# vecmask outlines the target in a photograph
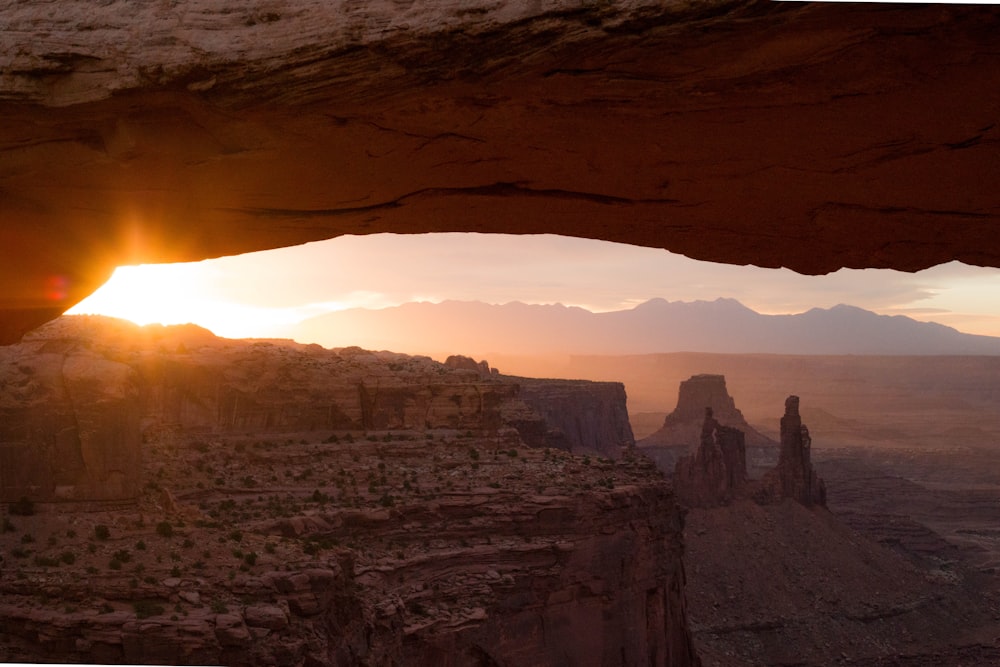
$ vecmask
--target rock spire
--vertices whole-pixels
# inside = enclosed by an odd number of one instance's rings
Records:
[[[713,408],[706,406],[699,447],[695,454],[683,457],[677,461],[674,474],[674,488],[680,501],[689,506],[708,507],[724,505],[731,501],[747,482],[747,476],[744,432],[738,429],[721,425],[713,416]]]
[[[826,490],[824,482],[818,477],[811,463],[811,439],[808,428],[803,424],[799,412],[799,396],[791,395],[785,400],[785,413],[781,420],[781,449],[777,467],[766,474],[762,481],[761,500],[773,500],[789,497],[808,507],[816,505],[826,506]]]

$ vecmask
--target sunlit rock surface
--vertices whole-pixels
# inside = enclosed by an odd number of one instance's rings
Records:
[[[995,234],[998,215],[1000,60],[995,44],[1000,15],[994,7],[739,3],[577,3],[272,2],[236,9],[219,2],[126,3],[32,2],[0,5],[0,220],[0,341],[12,342],[91,292],[122,262],[191,260],[324,239],[345,233],[459,231],[570,234],[667,248],[693,257],[822,273],[844,266],[888,266],[911,271],[950,259],[1000,266]]]
[[[285,341],[222,339],[197,326],[143,327],[109,317],[62,317],[30,334],[23,343],[0,348],[0,499],[13,501],[23,496],[37,500],[98,500],[134,498],[144,482],[139,471],[141,443],[164,438],[219,437],[250,433],[324,432],[347,429],[368,431],[453,429],[490,439],[497,446],[527,446],[617,458],[633,441],[621,383],[512,378],[492,372],[487,363],[442,364],[425,357],[350,348],[333,350]]]

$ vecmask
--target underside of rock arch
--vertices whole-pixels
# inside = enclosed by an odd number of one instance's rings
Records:
[[[823,273],[843,267],[889,267],[913,271],[952,259],[1000,267],[1000,10],[985,6],[764,3],[522,2],[465,3],[387,2],[269,2],[236,9],[218,0],[169,3],[63,3],[23,2],[0,9],[0,253],[0,343],[8,343],[87,296],[120,264],[193,260],[302,243],[351,233],[457,231],[567,234],[664,248],[702,259]]]

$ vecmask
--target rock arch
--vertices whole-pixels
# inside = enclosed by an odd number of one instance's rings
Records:
[[[952,259],[1000,267],[997,227],[1000,216],[1000,54],[995,47],[1000,11],[990,6],[897,6],[709,1],[682,9],[636,0],[585,5],[552,0],[536,3],[494,2],[475,7],[419,2],[384,13],[379,2],[355,3],[333,15],[316,5],[275,2],[266,14],[233,12],[221,1],[95,6],[84,2],[64,2],[54,18],[29,1],[3,11],[4,43],[0,48],[0,343],[9,343],[89,294],[123,263],[193,260],[289,245],[350,233],[460,231],[567,234],[665,248],[701,259],[823,273],[842,267],[889,267],[912,271]]]

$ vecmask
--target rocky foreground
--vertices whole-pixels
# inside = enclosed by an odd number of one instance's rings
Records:
[[[11,516],[4,536],[0,646],[3,659],[102,662],[204,663],[237,665],[404,664],[468,665],[695,664],[686,625],[680,516],[669,489],[652,465],[641,460],[590,459],[555,450],[504,447],[454,431],[333,433],[324,442],[308,437],[171,442],[151,445],[144,455],[148,481],[137,503],[123,507],[44,505],[33,516]]]
[[[0,535],[0,660],[252,665],[698,665],[686,622],[681,512],[667,483],[651,462],[633,456],[621,384],[510,379],[481,363],[457,356],[442,364],[428,358],[266,341],[226,341],[194,327],[143,329],[97,317],[57,321],[20,345],[2,349],[0,471],[10,511]]]

